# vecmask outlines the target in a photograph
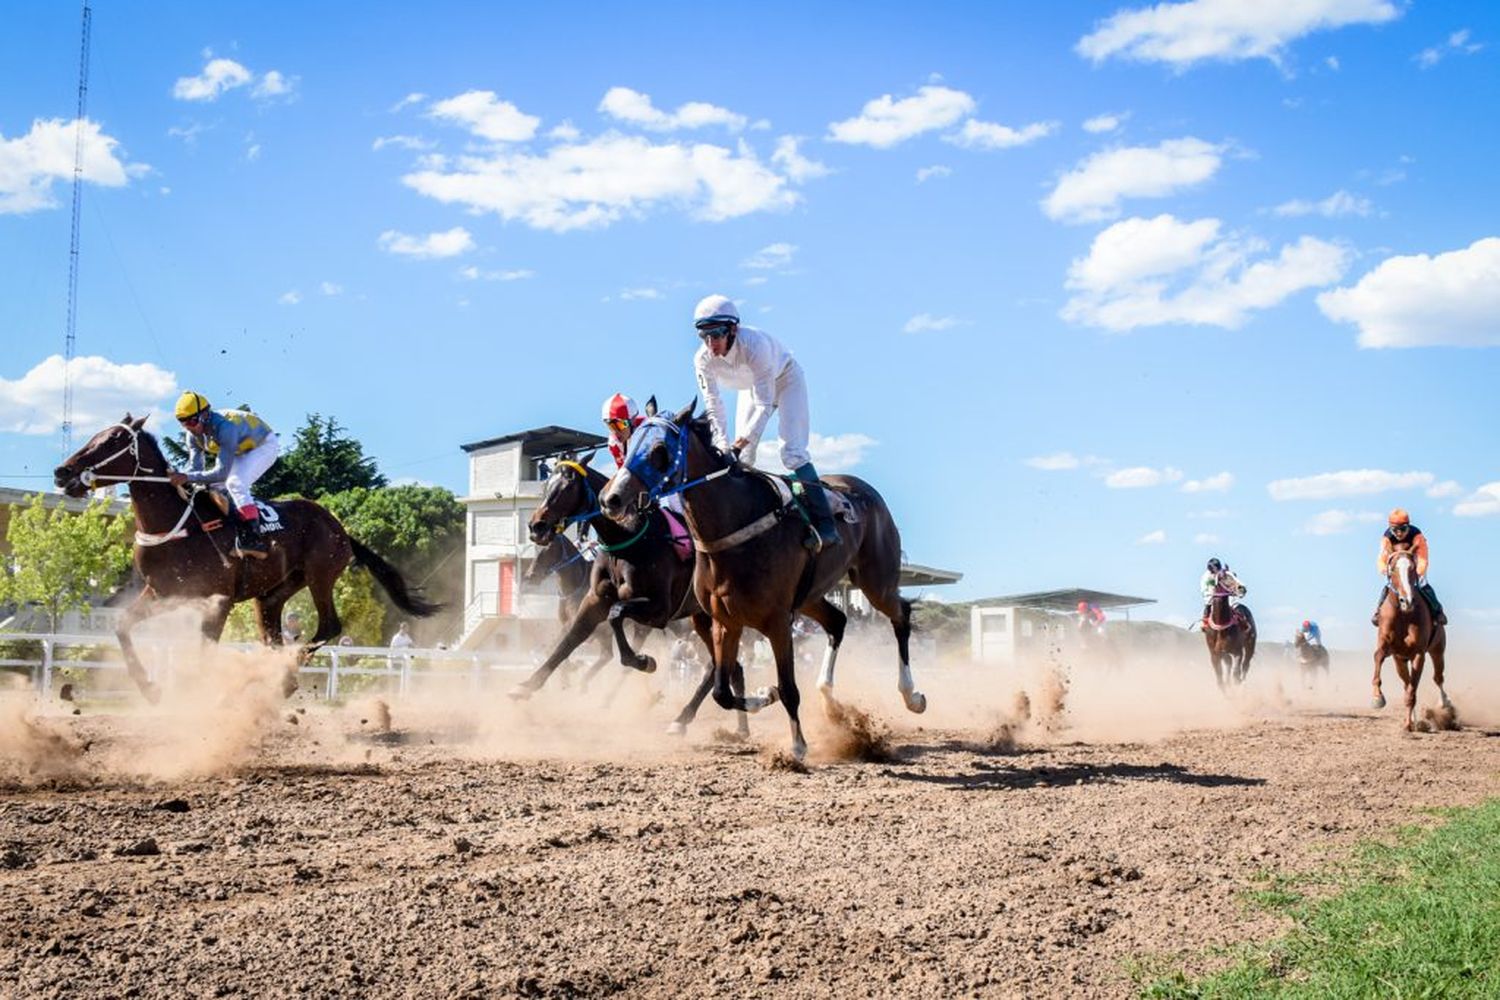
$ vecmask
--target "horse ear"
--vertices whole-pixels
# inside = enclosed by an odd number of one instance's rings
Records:
[[[588,469],[598,452],[597,448],[577,457],[576,461],[582,466]]]
[[[647,417],[655,417],[658,412],[658,406],[655,395],[651,395],[645,404],[644,411]]]
[[[687,406],[678,412],[673,418],[675,424],[682,425],[692,418],[695,409],[697,404],[696,394]]]
[[[130,422],[134,430],[139,431],[142,429],[148,418],[145,414],[131,423],[128,413],[127,415],[127,422]]]

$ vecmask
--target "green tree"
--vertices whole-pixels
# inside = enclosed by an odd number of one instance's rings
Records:
[[[48,509],[41,494],[36,494],[28,506],[14,514],[6,535],[12,552],[0,582],[0,603],[38,606],[46,612],[51,630],[55,630],[63,613],[87,606],[91,598],[112,592],[129,574],[132,554],[132,520],[108,513],[109,499],[103,498],[77,514],[61,506]]]
[[[384,487],[388,480],[379,472],[373,457],[365,455],[361,444],[348,434],[335,418],[312,413],[307,415],[306,423],[297,430],[293,444],[257,483],[256,492],[265,497],[275,497],[293,494],[311,498],[361,487],[368,489]]]

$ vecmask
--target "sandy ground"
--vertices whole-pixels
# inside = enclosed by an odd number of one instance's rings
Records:
[[[653,703],[662,678],[632,677],[607,709],[600,693],[554,690],[516,706],[498,689],[333,706],[275,694],[283,665],[244,658],[214,664],[199,686],[152,710],[36,707],[12,698],[0,723],[0,996],[796,996],[1131,996],[1133,962],[1274,934],[1281,924],[1243,899],[1259,875],[1324,866],[1354,842],[1500,792],[1500,683],[1453,664],[1449,686],[1465,727],[1410,736],[1398,730],[1399,685],[1387,677],[1388,710],[1369,712],[1364,663],[1342,663],[1313,689],[1273,661],[1259,665],[1245,689],[1227,698],[1215,691],[1206,664],[1132,664],[1112,674],[1079,666],[1014,675],[971,667],[919,673],[933,708],[920,718],[901,709],[887,650],[841,660],[841,695],[873,718],[854,734],[825,722],[810,683],[803,706],[813,752],[806,774],[788,767],[786,718],[778,705],[753,718],[749,744],[725,740],[731,718],[709,704],[685,741],[662,733],[678,695]]]

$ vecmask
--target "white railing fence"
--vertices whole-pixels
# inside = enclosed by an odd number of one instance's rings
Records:
[[[354,677],[380,677],[394,680],[398,693],[407,694],[416,683],[466,682],[477,691],[497,672],[516,677],[531,668],[520,664],[495,664],[478,654],[438,648],[409,648],[394,650],[384,647],[330,645],[320,648],[298,673],[324,676],[322,692],[328,699],[338,698],[341,681]],[[38,654],[0,658],[0,667],[26,668],[33,689],[44,699],[54,699],[58,670],[125,673],[125,664],[119,656],[102,659],[80,659],[81,651],[102,649],[119,650],[118,640],[112,635],[0,632],[0,643],[39,643]],[[158,642],[137,639],[136,650],[154,683],[168,683],[179,662],[202,649],[198,642]],[[249,643],[223,643],[225,648],[251,650],[264,647]]]

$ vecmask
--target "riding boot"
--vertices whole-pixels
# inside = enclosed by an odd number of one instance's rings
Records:
[[[238,554],[264,559],[268,551],[267,544],[260,534],[259,516],[252,518],[245,514],[245,508],[235,511],[236,519],[236,540],[235,549]],[[249,510],[256,510],[251,505]]]
[[[1427,583],[1422,583],[1419,588],[1423,596],[1427,601],[1438,625],[1447,625],[1446,615],[1431,585]]]
[[[804,487],[802,499],[812,524],[812,531],[804,543],[807,548],[817,550],[824,546],[839,545],[841,540],[830,509],[827,497],[812,463],[808,462],[794,470],[793,475]]]
[[[1372,626],[1378,626],[1380,611],[1384,604],[1390,587],[1387,585],[1382,587],[1381,593],[1375,610],[1370,619]]]

